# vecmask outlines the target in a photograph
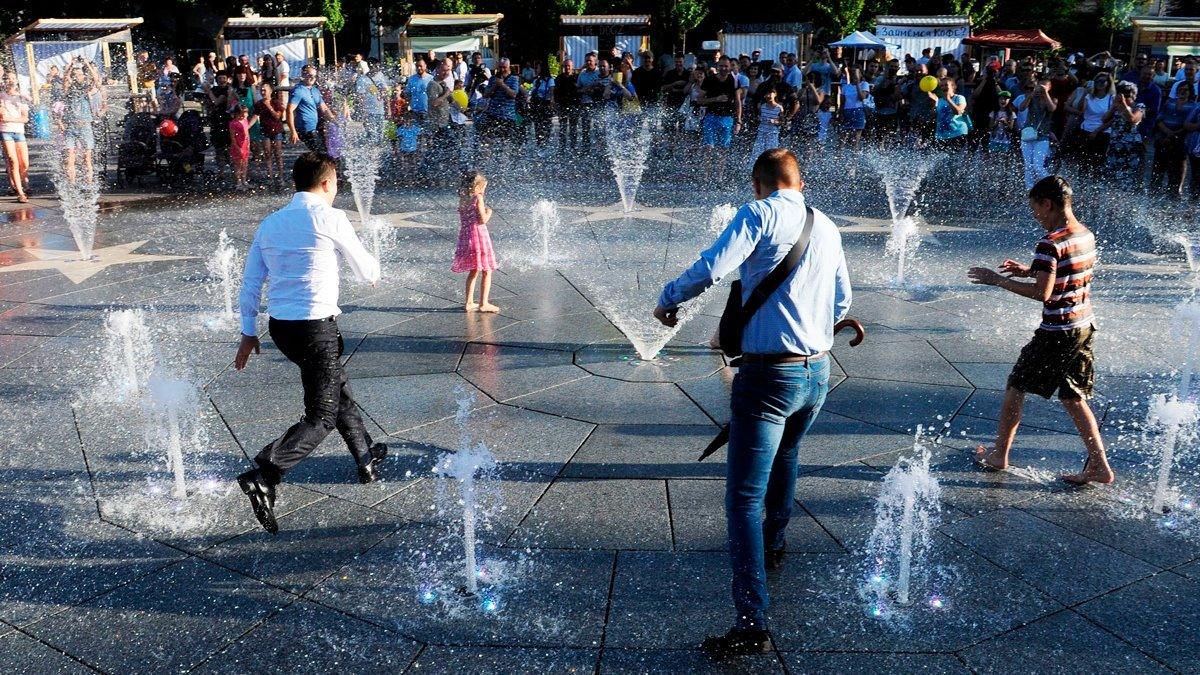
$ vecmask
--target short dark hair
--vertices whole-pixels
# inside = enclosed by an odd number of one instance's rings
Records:
[[[337,160],[327,154],[308,151],[302,154],[295,160],[292,171],[293,180],[296,191],[307,191],[316,187],[324,180],[336,175]]]
[[[1028,196],[1030,200],[1039,201],[1048,200],[1060,208],[1070,204],[1073,199],[1073,191],[1066,179],[1058,175],[1053,175],[1040,179],[1030,190]]]
[[[785,148],[774,148],[764,152],[756,159],[752,171],[752,177],[761,183],[769,185],[794,185],[799,184],[802,178],[798,160],[792,151]]]

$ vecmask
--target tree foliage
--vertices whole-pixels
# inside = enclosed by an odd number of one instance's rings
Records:
[[[984,28],[991,24],[995,16],[998,0],[950,0],[950,13],[969,16],[973,28]]]
[[[321,0],[321,16],[326,17],[326,28],[334,35],[338,34],[345,27],[345,18],[342,12],[342,4],[341,0]]]
[[[698,27],[709,14],[709,5],[708,0],[675,0],[671,9],[670,18],[680,46],[684,45],[686,33]]]
[[[555,0],[556,5],[562,14],[581,15],[585,13],[588,4],[588,0]]]
[[[437,0],[436,4],[437,8],[440,13],[457,14],[467,14],[474,13],[476,9],[475,3],[470,0]]]
[[[864,18],[865,0],[816,0],[814,7],[823,17],[831,29],[839,36],[843,36],[858,29]]]
[[[1118,32],[1130,26],[1130,18],[1146,4],[1139,0],[1099,0],[1097,7],[1097,12],[1100,25],[1111,32]]]

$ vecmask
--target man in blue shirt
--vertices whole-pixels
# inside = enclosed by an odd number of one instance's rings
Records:
[[[316,69],[310,64],[302,68],[301,83],[293,87],[289,98],[287,112],[287,122],[291,131],[290,142],[294,145],[298,140],[302,140],[311,152],[325,153],[325,144],[318,131],[321,118],[332,120],[333,115],[323,100],[320,90],[316,84]]]
[[[405,92],[409,98],[411,110],[419,124],[423,125],[429,112],[428,95],[428,85],[434,78],[428,71],[426,63],[423,59],[418,58],[415,64],[415,73],[409,77],[406,83]]]
[[[581,141],[584,147],[590,147],[592,127],[594,123],[594,110],[602,101],[603,88],[597,62],[597,55],[593,52],[589,52],[585,57],[585,65],[576,78],[577,88],[582,113],[580,123]]]
[[[784,532],[792,511],[799,444],[815,420],[828,392],[833,327],[849,310],[852,293],[839,231],[830,219],[815,209],[811,239],[794,271],[751,318],[744,331],[742,364],[733,382],[726,493],[727,530],[733,577],[732,592],[737,614],[734,626],[726,635],[706,639],[702,647],[713,657],[766,652],[772,648],[764,614],[768,605],[765,570],[779,568],[785,548]],[[744,303],[754,289],[783,260],[802,233],[806,217],[804,186],[796,156],[788,149],[777,148],[764,152],[753,165],[752,182],[757,201],[743,205],[717,240],[684,274],[664,287],[653,316],[667,326],[675,325],[679,305],[697,296],[736,269],[740,272]]]

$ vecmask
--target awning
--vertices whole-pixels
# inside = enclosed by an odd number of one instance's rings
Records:
[[[887,46],[878,39],[867,33],[860,31],[856,31],[835,42],[829,43],[829,47],[858,48],[878,48]]]
[[[879,15],[875,17],[876,25],[900,26],[911,27],[947,27],[970,26],[969,16],[963,15],[939,15],[917,16],[883,15]]]
[[[799,35],[813,32],[813,27],[811,23],[801,22],[791,22],[787,23],[725,23],[721,32],[725,34],[751,33],[758,34],[768,34]]]
[[[1061,43],[1049,37],[1039,29],[991,29],[978,31],[973,35],[964,39],[963,44],[980,46],[1024,49],[1061,49]]]
[[[23,40],[34,42],[75,42],[96,41],[105,42],[128,41],[130,29],[144,23],[142,18],[93,19],[85,18],[76,19],[70,18],[52,19],[38,19],[4,41],[8,43]]]
[[[650,27],[652,18],[648,15],[560,15],[560,22],[562,26],[633,26]]]
[[[241,39],[282,38],[295,36],[306,37],[320,37],[327,19],[321,15],[317,17],[232,17],[227,19],[220,33],[221,38],[228,40]]]
[[[498,34],[498,23],[503,19],[503,14],[415,14],[410,17],[406,25],[406,32],[411,35],[435,35]]]

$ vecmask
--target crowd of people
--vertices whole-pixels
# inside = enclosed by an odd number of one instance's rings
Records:
[[[386,140],[398,173],[411,174],[421,162],[467,168],[497,157],[509,162],[520,153],[576,157],[603,150],[602,132],[622,120],[648,120],[661,156],[699,158],[713,175],[727,175],[770,147],[792,147],[805,162],[832,145],[852,152],[874,144],[938,148],[950,153],[1008,154],[1022,166],[1026,186],[1067,166],[1077,175],[1159,195],[1200,198],[1200,58],[1183,57],[1172,64],[1140,54],[1125,65],[1106,52],[1091,56],[978,60],[925,50],[920,56],[847,60],[826,49],[802,63],[794,53],[654,57],[620,50],[587,53],[578,64],[565,53],[523,65],[501,57],[489,63],[479,52],[419,55],[406,75],[354,54],[338,69],[297,68],[280,53],[219,58],[209,51],[181,70],[170,57],[156,65],[145,51],[136,54],[141,93],[130,108],[166,120],[179,120],[187,109],[199,108],[219,172],[231,174],[236,189],[248,188],[251,179],[277,184],[282,180],[284,144],[296,144],[337,157],[364,136],[373,145]],[[70,176],[78,154],[90,170],[95,139],[82,130],[96,115],[94,98],[83,94],[98,89],[99,73],[82,62],[67,74],[52,73],[61,106],[57,118],[66,142]],[[29,121],[14,93],[0,95],[0,122],[14,130],[4,132],[11,183],[21,184],[27,161],[15,128]]]

